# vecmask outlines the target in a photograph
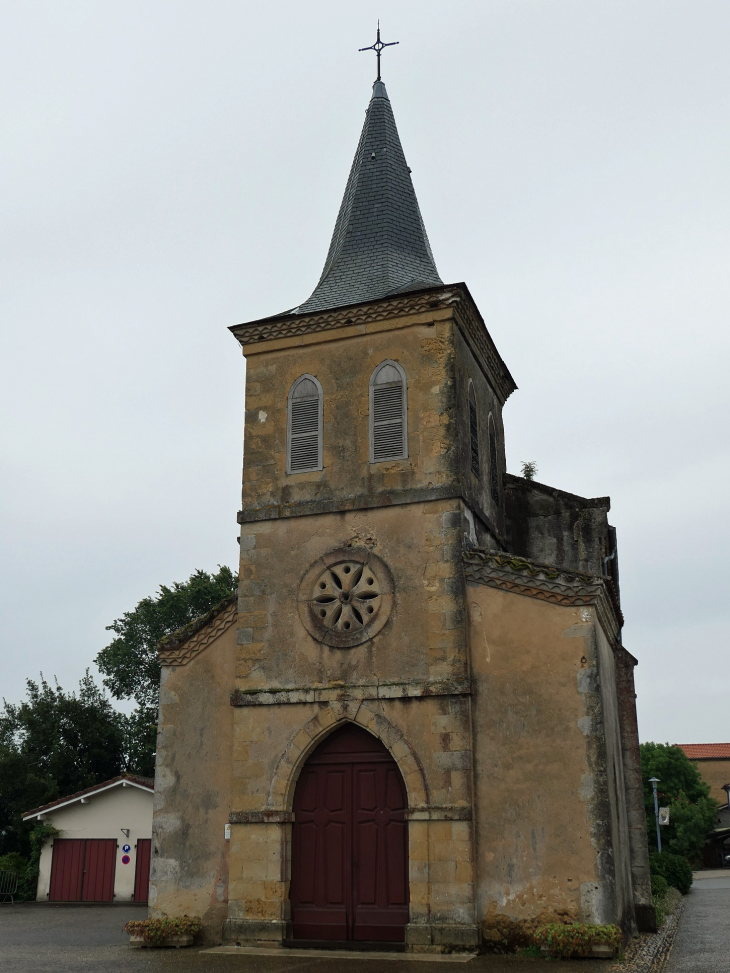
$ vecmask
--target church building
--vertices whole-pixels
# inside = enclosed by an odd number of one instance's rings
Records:
[[[200,915],[209,941],[243,944],[388,943],[401,949],[438,951],[517,941],[545,919],[620,924],[626,936],[653,926],[633,675],[636,660],[623,646],[615,529],[608,523],[609,499],[580,497],[506,472],[503,407],[516,386],[465,283],[444,284],[438,275],[384,83],[376,80],[321,277],[309,300],[288,311],[230,328],[246,356],[246,404],[238,595],[159,645],[162,666],[149,903],[152,916]]]

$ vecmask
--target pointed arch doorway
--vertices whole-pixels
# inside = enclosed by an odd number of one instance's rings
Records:
[[[370,942],[404,942],[409,912],[407,795],[402,775],[392,756],[379,740],[355,724],[348,724],[332,733],[309,757],[297,781],[293,805],[291,895],[293,939]]]

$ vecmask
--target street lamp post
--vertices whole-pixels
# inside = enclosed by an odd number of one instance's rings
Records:
[[[653,777],[648,780],[653,785],[653,791],[655,815],[655,820],[658,852],[661,853],[661,842],[659,820],[657,785],[660,779]]]

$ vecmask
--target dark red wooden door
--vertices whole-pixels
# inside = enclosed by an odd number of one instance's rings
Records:
[[[117,844],[116,839],[54,839],[49,896],[50,901],[86,901],[113,902]]]
[[[134,902],[148,902],[148,896],[150,865],[151,839],[138,839],[136,845],[136,856],[135,877]]]
[[[53,848],[49,897],[50,901],[80,901],[83,881],[84,851],[85,841],[81,839],[62,839],[56,838],[53,843]]]
[[[86,839],[82,892],[81,901],[108,902],[113,901],[117,845],[116,839]]]
[[[307,761],[295,789],[292,846],[292,873],[290,894],[295,939],[382,941],[403,941],[408,915],[408,837],[405,813],[407,806],[405,787],[399,769],[386,748],[365,730],[351,724],[332,734]]]

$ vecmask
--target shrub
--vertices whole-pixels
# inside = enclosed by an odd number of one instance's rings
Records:
[[[0,871],[9,871],[14,872],[20,877],[24,874],[27,863],[27,861],[23,856],[16,852],[10,852],[0,857]]]
[[[663,902],[664,907],[667,913],[671,914],[675,913],[682,899],[682,895],[677,889],[670,887],[667,893],[664,897]]]
[[[535,941],[538,945],[545,946],[552,950],[560,957],[567,958],[573,955],[586,956],[590,954],[592,945],[604,945],[611,946],[618,950],[623,942],[623,933],[617,925],[599,925],[574,923],[569,925],[559,924],[549,924],[538,929],[535,934]]]
[[[167,917],[142,920],[131,920],[124,925],[123,931],[131,935],[142,936],[146,944],[159,947],[170,937],[190,934],[194,936],[202,930],[202,923],[200,918],[186,916],[174,918]]]
[[[662,875],[654,874],[651,877],[651,892],[653,897],[664,898],[668,891],[669,885],[666,879]]]
[[[664,906],[665,899],[653,896],[652,899],[655,910],[657,931],[661,930],[666,920],[666,910]]]
[[[650,853],[650,871],[653,876],[660,875],[667,881],[668,885],[675,888],[683,894],[688,894],[692,885],[693,879],[691,867],[687,859],[682,856],[663,851],[659,853],[655,852]]]
[[[517,951],[517,955],[527,957],[535,957],[539,958],[542,955],[538,944],[534,943]]]

